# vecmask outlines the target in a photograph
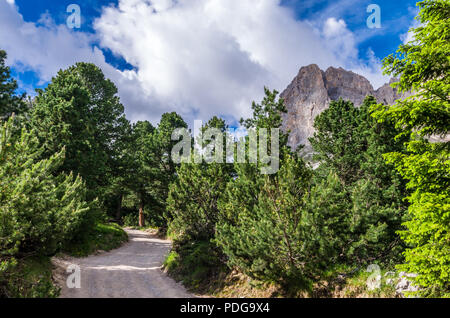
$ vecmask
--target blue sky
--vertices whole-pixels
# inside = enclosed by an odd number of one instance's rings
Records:
[[[302,66],[315,62],[323,69],[329,66],[341,66],[366,76],[376,88],[388,79],[381,74],[381,59],[395,51],[411,26],[417,13],[415,0],[390,1],[386,0],[281,0],[177,0],[118,0],[114,1],[98,0],[79,1],[82,19],[81,29],[68,29],[65,23],[68,16],[66,9],[69,4],[77,4],[77,0],[0,0],[0,48],[6,50],[9,55],[8,62],[22,89],[30,93],[36,88],[44,88],[58,70],[79,61],[95,62],[117,86],[128,116],[132,120],[148,119],[155,123],[165,111],[177,111],[189,120],[198,118],[206,120],[213,115],[222,115],[232,121],[249,115],[251,101],[261,98],[264,85],[280,90],[284,89]],[[381,29],[369,29],[365,23],[369,15],[366,11],[367,6],[373,3],[381,7]]]

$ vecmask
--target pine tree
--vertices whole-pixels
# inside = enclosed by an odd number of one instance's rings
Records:
[[[330,173],[336,174],[344,185],[343,190],[345,194],[341,199],[346,202],[347,208],[341,211],[351,217],[347,218],[347,230],[341,261],[356,263],[369,263],[375,261],[381,262],[398,260],[403,247],[396,232],[400,228],[407,208],[403,199],[406,192],[405,185],[400,175],[388,164],[383,159],[383,154],[390,151],[401,151],[407,138],[394,139],[399,132],[390,122],[378,123],[371,115],[371,108],[376,104],[376,100],[370,95],[364,101],[361,107],[357,108],[350,102],[341,100],[331,103],[329,108],[319,115],[315,121],[316,132],[311,140],[313,148],[316,152],[315,158],[320,164],[319,168],[315,171],[316,179],[327,179]]]
[[[89,190],[89,199],[99,197],[102,201],[110,183],[108,177],[112,169],[111,162],[114,155],[114,144],[126,130],[129,124],[124,115],[124,108],[117,95],[117,89],[111,81],[105,78],[101,70],[93,64],[83,63],[78,63],[68,69],[59,71],[57,76],[53,78],[51,83],[43,90],[38,90],[31,116],[31,125],[37,131],[39,138],[45,149],[44,157],[53,154],[64,146],[66,150],[66,158],[59,170],[67,173],[71,172],[82,177]]]
[[[167,209],[171,216],[171,220],[169,229],[171,233],[174,233],[179,240],[198,241],[208,241],[214,238],[216,225],[221,218],[218,206],[218,200],[223,192],[230,177],[227,171],[225,164],[215,163],[208,164],[182,163],[177,170],[178,179],[170,186]]]
[[[72,238],[89,211],[89,205],[84,201],[86,193],[84,185],[79,177],[74,178],[72,174],[66,175],[54,175],[64,161],[64,150],[59,152],[44,160],[39,159],[43,150],[40,146],[34,132],[30,132],[15,126],[13,117],[1,125],[0,136],[0,238],[0,257],[4,258],[31,253],[50,255]]]
[[[167,218],[163,217],[167,210],[167,200],[169,193],[170,184],[177,178],[176,170],[179,165],[172,160],[171,154],[174,147],[179,141],[177,140],[172,140],[172,134],[175,129],[188,128],[187,124],[180,115],[174,112],[163,114],[159,123],[153,134],[153,141],[152,141],[154,164],[154,181],[152,189],[152,196],[155,200],[152,208],[157,215],[161,217],[161,227],[166,230],[167,224],[165,224]]]
[[[358,117],[360,112],[351,102],[340,99],[341,100],[331,102],[329,108],[317,116],[314,123],[315,132],[310,141],[315,153],[313,159],[321,163],[321,169],[326,170],[325,177],[327,176],[329,168],[335,171],[344,184],[350,184],[361,178],[360,162],[361,163],[363,154],[367,146],[364,136],[358,131],[359,125]]]
[[[18,87],[17,81],[11,78],[11,72],[9,67],[5,65],[5,61],[7,57],[6,51],[0,50],[0,121],[2,118],[6,119],[14,113],[17,115],[27,110],[24,100],[25,98],[25,94],[19,95],[15,94]]]
[[[351,232],[349,228],[349,224],[352,217],[348,212],[351,208],[351,203],[348,199],[348,194],[343,183],[336,173],[330,171],[327,177],[318,181],[316,184],[312,185],[309,191],[305,196],[304,201],[303,224],[303,230],[306,236],[306,243],[309,261],[311,267],[315,268],[315,273],[319,273],[329,267],[342,262],[342,257],[347,249],[351,238]]]
[[[281,166],[279,171],[272,175],[261,175],[260,163],[234,163],[235,177],[228,184],[219,202],[219,208],[222,218],[217,226],[215,242],[221,247],[228,258],[228,265],[237,268],[249,276],[260,280],[280,284],[287,292],[299,289],[310,289],[312,280],[319,272],[315,263],[308,261],[313,252],[309,247],[314,244],[308,235],[308,224],[304,224],[307,213],[305,209],[304,198],[308,190],[311,174],[304,161],[291,152],[287,145],[287,135],[280,132],[280,154]],[[252,103],[253,117],[242,122],[247,129],[255,129],[258,134],[260,128],[280,128],[282,124],[282,114],[286,111],[283,100],[277,98],[277,92],[266,89],[266,95],[261,104]],[[247,136],[246,143],[247,151],[249,140]]]
[[[112,146],[112,155],[110,158],[108,165],[110,167],[108,175],[104,176],[108,179],[109,184],[105,193],[105,205],[108,211],[109,215],[114,217],[116,221],[121,222],[122,218],[122,210],[125,197],[132,193],[132,189],[136,179],[136,163],[135,156],[138,150],[135,148],[134,141],[134,136],[132,127],[128,122],[122,126],[123,130],[115,140]]]
[[[258,204],[260,191],[265,181],[260,170],[260,162],[254,163],[249,161],[250,154],[249,137],[247,136],[239,142],[245,142],[246,158],[247,162],[244,163],[238,162],[236,153],[233,170],[233,179],[228,185],[224,194],[219,201],[221,213],[227,218],[227,222],[233,223],[238,219],[240,214],[252,215],[254,207]],[[258,129],[262,128],[269,129],[282,127],[282,114],[287,112],[283,99],[277,99],[278,92],[265,88],[265,96],[260,104],[253,102],[252,105],[253,114],[251,118],[245,120],[241,118],[241,122],[247,130],[254,130],[258,136]],[[280,131],[280,154],[280,158],[290,152],[287,146],[288,135]]]
[[[144,209],[146,205],[154,201],[150,193],[155,181],[155,176],[154,167],[156,164],[153,151],[153,136],[155,129],[148,121],[142,121],[133,125],[133,142],[128,150],[133,153],[132,158],[133,158],[134,168],[132,175],[133,180],[131,186],[137,196],[139,213],[139,226],[143,227],[145,224]]]
[[[197,140],[197,144],[199,148],[194,150],[191,156],[191,162],[187,163],[182,163],[177,169],[177,179],[171,184],[167,204],[167,216],[170,223],[170,231],[176,234],[179,240],[196,241],[209,241],[214,238],[216,225],[221,218],[218,202],[225,189],[227,184],[231,178],[230,164],[213,162],[209,163],[204,161],[194,160],[194,156],[201,156],[206,147],[212,146],[212,141]],[[203,134],[208,128],[215,128],[223,134],[223,142],[225,142],[226,136],[226,126],[225,121],[217,117],[213,117],[200,129]],[[211,151],[213,157],[215,152],[221,150],[212,147]]]
[[[299,288],[310,289],[310,283],[317,273],[315,264],[310,258],[313,252],[308,247],[312,244],[304,220],[304,206],[303,199],[309,183],[310,172],[303,161],[294,159],[290,156],[286,155],[281,167],[275,177],[264,176],[261,188],[255,190],[255,184],[248,184],[246,195],[249,189],[254,189],[257,195],[251,203],[244,201],[235,213],[231,221],[226,219],[220,223],[217,229],[216,241],[228,257],[228,266],[235,266],[249,276],[264,281],[279,283],[287,292]],[[229,195],[235,193],[240,196],[223,207],[224,212],[233,207],[234,202],[238,202],[243,195],[238,189],[240,189],[242,175],[239,176],[234,186],[227,189]]]

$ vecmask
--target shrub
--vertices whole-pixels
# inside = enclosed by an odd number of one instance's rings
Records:
[[[394,167],[383,160],[383,154],[390,151],[400,151],[404,149],[404,143],[408,138],[394,138],[400,132],[391,122],[379,123],[371,116],[372,112],[371,107],[377,104],[373,97],[369,96],[364,101],[360,108],[355,107],[352,102],[341,100],[331,102],[330,107],[316,117],[315,122],[316,133],[310,140],[316,153],[315,158],[319,160],[320,166],[315,175],[317,180],[328,178],[330,173],[336,175],[342,185],[339,191],[343,191],[338,201],[347,204],[341,213],[348,216],[342,233],[338,233],[338,229],[331,229],[342,238],[341,261],[354,264],[369,263],[375,261],[399,260],[404,246],[396,232],[400,229],[405,217],[407,205],[403,199],[406,193],[405,183]]]
[[[62,174],[58,175],[53,174],[60,166],[64,159],[64,151],[55,154],[48,159],[38,160],[41,150],[33,133],[25,130],[18,131],[14,124],[12,117],[8,122],[4,123],[0,129],[0,238],[0,256],[12,256],[18,254],[35,253],[48,255],[53,253],[74,235],[89,211],[89,205],[84,201],[85,189],[80,178]]]
[[[23,296],[39,296],[50,295],[54,294],[50,280],[42,279],[42,283],[34,283],[28,280],[21,273],[21,267],[27,257],[31,255],[35,256],[52,255],[76,234],[90,210],[88,204],[84,201],[85,191],[84,185],[79,177],[75,178],[71,175],[54,175],[64,160],[64,150],[44,160],[38,159],[42,151],[33,132],[18,128],[12,116],[8,121],[0,125],[0,285],[1,293],[6,296],[16,296],[23,292]]]
[[[183,163],[177,170],[178,179],[170,186],[167,209],[172,220],[169,227],[169,232],[180,238],[192,240],[209,240],[214,237],[216,224],[219,220],[220,214],[218,207],[218,199],[223,192],[230,177],[229,176],[224,165],[218,164],[201,164],[203,165]]]
[[[222,206],[225,214],[229,214],[231,222],[221,221],[217,228],[216,243],[221,247],[228,258],[228,264],[239,269],[252,278],[268,282],[274,282],[280,284],[286,291],[297,288],[310,289],[311,279],[317,274],[313,255],[317,252],[309,248],[315,244],[309,235],[308,226],[305,222],[304,197],[310,177],[310,173],[302,160],[297,160],[287,155],[276,177],[258,176],[264,180],[261,188],[259,188],[260,183],[249,183],[249,179],[256,175],[241,173],[228,187],[224,201],[229,202]],[[251,193],[251,189],[258,194],[253,206],[248,206],[244,195],[233,197],[235,184],[239,187],[244,184],[248,186],[247,193]]]

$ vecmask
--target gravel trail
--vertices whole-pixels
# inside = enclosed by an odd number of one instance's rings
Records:
[[[60,284],[62,288],[60,297],[65,298],[175,298],[194,297],[189,294],[182,285],[177,283],[165,274],[161,269],[164,260],[171,247],[170,241],[159,239],[145,232],[136,230],[126,229],[130,240],[119,248],[111,251],[85,258],[73,258],[62,260],[56,260],[57,265],[60,269],[62,280]],[[63,273],[69,264],[77,264],[80,268],[81,288],[68,288],[65,280],[70,274]]]

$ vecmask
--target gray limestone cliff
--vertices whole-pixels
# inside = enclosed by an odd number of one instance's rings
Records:
[[[351,101],[359,108],[366,96],[371,95],[375,97],[378,102],[390,105],[398,99],[406,97],[406,94],[400,94],[394,89],[390,85],[392,81],[375,90],[368,80],[362,76],[342,68],[336,68],[330,67],[326,71],[322,71],[317,65],[313,64],[301,68],[298,74],[287,88],[282,93],[280,97],[284,99],[288,112],[284,115],[283,122],[283,128],[285,131],[290,130],[289,141],[289,145],[294,149],[301,144],[305,145],[305,151],[310,152],[310,145],[308,139],[313,136],[314,130],[313,126],[315,117],[323,111],[328,108],[331,101],[341,98]]]

